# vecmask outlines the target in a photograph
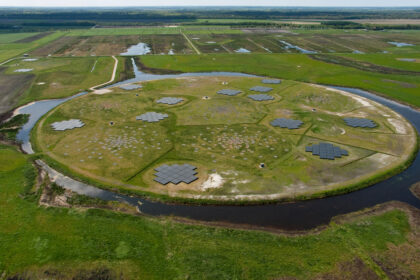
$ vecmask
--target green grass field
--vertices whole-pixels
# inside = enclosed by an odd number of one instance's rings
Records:
[[[33,69],[30,74],[35,75],[35,78],[30,86],[19,100],[19,104],[24,104],[36,100],[67,97],[87,89],[95,85],[108,81],[111,77],[114,61],[111,57],[86,57],[82,58],[41,58],[36,61],[31,61],[15,60],[8,63],[7,74],[13,74],[13,78],[20,75],[25,78],[25,75],[13,73],[18,69]]]
[[[409,53],[405,54],[367,54],[363,55],[351,54],[340,54],[340,56],[363,62],[367,62],[382,66],[391,67],[397,69],[413,71],[420,72],[420,53]],[[400,59],[413,59],[417,61],[404,61]]]
[[[12,33],[0,34],[0,44],[12,43],[19,40],[39,34],[35,32],[33,33]]]
[[[145,83],[143,89],[134,93],[115,89],[113,93],[102,95],[92,95],[70,101],[54,111],[41,122],[36,134],[36,142],[40,152],[63,165],[79,176],[86,177],[105,185],[117,186],[122,189],[135,192],[149,192],[177,197],[222,200],[234,200],[240,198],[250,200],[260,200],[278,198],[292,199],[297,196],[312,194],[356,184],[401,165],[410,158],[416,143],[415,133],[405,120],[385,107],[318,87],[285,80],[281,85],[269,85],[274,88],[269,94],[276,99],[259,103],[246,96],[253,93],[248,88],[262,84],[259,78],[221,78],[198,78],[172,79]],[[199,180],[190,184],[162,185],[154,181],[153,169],[165,163],[188,163],[198,166]],[[323,141],[331,142],[349,151],[350,156],[332,161],[322,160],[305,152],[305,146]],[[343,117],[353,117],[362,116],[374,120],[379,126],[374,129],[350,128],[344,124]],[[81,119],[86,125],[82,128],[66,131],[53,131],[51,123],[68,119]],[[279,117],[301,120],[305,123],[300,129],[292,130],[272,127],[269,123]],[[139,115],[149,111],[166,112],[170,118],[159,123],[142,123],[134,118]],[[185,102],[173,106],[156,104],[156,100],[165,96],[182,97]],[[226,96],[215,93],[223,88],[240,89],[243,93],[237,96]],[[212,178],[218,178],[223,182],[211,183]],[[263,162],[267,167],[262,169],[257,166]]]
[[[37,48],[54,40],[55,40],[63,35],[61,32],[56,32],[49,35],[29,43],[10,43],[0,44],[0,62],[3,62],[16,56],[18,56],[30,51],[33,49]],[[8,34],[9,39],[12,35]]]
[[[26,157],[10,147],[0,146],[0,154],[8,157],[0,156],[0,198],[2,202],[0,209],[0,271],[5,276],[19,275],[33,279],[53,277],[63,279],[86,279],[90,276],[96,279],[100,276],[112,279],[266,279],[286,277],[301,279],[326,276],[361,275],[365,279],[375,279],[376,275],[385,276],[384,272],[375,260],[381,260],[380,264],[385,267],[392,262],[401,247],[407,254],[399,259],[410,261],[409,252],[415,252],[415,246],[408,244],[410,229],[407,218],[403,212],[395,210],[371,217],[357,219],[345,225],[334,224],[319,234],[296,237],[277,236],[267,233],[179,224],[167,219],[150,218],[114,213],[104,210],[82,210],[38,207],[37,202],[39,191],[33,189],[35,171]],[[393,268],[415,277],[420,274],[414,264],[400,265]],[[14,159],[10,166],[10,158]]]
[[[420,106],[420,93],[418,89],[420,86],[418,76],[404,75],[391,75],[369,72],[339,65],[326,63],[312,59],[306,55],[298,54],[214,54],[212,55],[188,56],[145,56],[141,57],[142,62],[149,67],[175,70],[187,72],[229,71],[246,73],[314,83],[335,85],[359,88],[382,94],[390,98],[416,106]]]

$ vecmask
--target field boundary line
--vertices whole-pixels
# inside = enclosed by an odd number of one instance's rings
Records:
[[[2,66],[14,60],[19,59],[24,57],[18,56],[20,57],[15,57],[7,60],[0,63],[0,66]]]
[[[142,172],[153,165],[168,154],[175,149],[174,145],[172,145],[172,147],[167,151],[157,158],[137,171],[132,175],[125,179],[125,182],[128,182],[133,179]]]
[[[196,53],[200,55],[201,53],[192,42],[185,33],[181,31],[181,33],[190,45],[196,52]]]
[[[272,51],[271,51],[267,48],[266,48],[252,40],[251,38],[247,38],[248,42],[249,41],[258,47],[262,49],[268,53],[272,53]]]
[[[221,47],[229,53],[231,53],[233,52],[222,44],[220,44]]]

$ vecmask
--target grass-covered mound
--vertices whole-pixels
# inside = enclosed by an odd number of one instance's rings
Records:
[[[111,93],[103,95],[88,95],[65,103],[48,114],[40,123],[35,132],[37,150],[57,168],[88,181],[102,185],[140,193],[150,193],[175,197],[223,201],[293,199],[352,189],[371,183],[403,166],[410,158],[416,146],[416,134],[406,120],[386,107],[357,96],[312,85],[284,80],[281,84],[268,85],[274,89],[268,93],[275,100],[255,101],[247,96],[255,93],[250,88],[257,85],[263,86],[260,78],[193,77],[193,78],[169,79],[144,83],[141,90],[127,91],[117,88]],[[188,163],[197,167],[199,179],[189,184],[184,183],[163,185],[154,181],[155,168],[163,164]],[[306,146],[326,142],[346,150],[350,154],[334,160],[324,160],[305,151]],[[345,125],[344,117],[370,118],[378,125],[374,128],[355,128]],[[64,131],[54,131],[51,123],[78,118],[86,124],[82,127]],[[304,125],[292,130],[273,126],[269,123],[276,118],[288,118],[302,121]],[[168,114],[168,118],[152,123],[140,121],[135,117],[147,112],[156,112]],[[183,102],[173,105],[157,104],[157,100],[167,96],[183,98]],[[236,89],[242,92],[235,96],[216,94],[220,89]]]

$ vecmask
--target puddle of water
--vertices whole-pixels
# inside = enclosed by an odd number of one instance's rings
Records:
[[[24,59],[21,61],[28,62],[33,62],[39,60],[35,58],[26,58],[28,59]]]
[[[205,43],[210,44],[216,44],[216,42],[214,41],[208,41]]]
[[[252,52],[244,48],[240,48],[234,51],[237,53],[250,53]]]
[[[136,45],[134,45],[128,48],[126,52],[120,54],[120,55],[125,56],[140,55],[144,55],[152,52],[149,46],[145,43],[143,43],[141,42]]]
[[[399,58],[396,60],[407,62],[416,62],[416,59],[408,58]]]
[[[315,54],[318,52],[314,51],[311,51],[307,50],[295,45],[291,45],[293,44],[287,42],[283,40],[280,40],[278,41],[287,46],[283,47],[287,50],[290,49],[294,49],[302,53],[307,54]]]
[[[393,45],[397,47],[412,46],[414,46],[414,44],[407,43],[401,42],[388,42],[388,43]]]
[[[30,72],[34,70],[32,69],[17,69],[15,70],[14,71],[14,72],[18,72],[21,73],[26,72]]]
[[[358,54],[366,54],[364,52],[357,50],[353,50],[353,52],[351,53]]]

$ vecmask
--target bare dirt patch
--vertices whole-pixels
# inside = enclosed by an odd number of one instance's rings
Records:
[[[400,120],[392,118],[389,118],[387,119],[390,124],[392,124],[396,132],[400,134],[406,134],[407,132],[405,124]]]
[[[390,83],[393,83],[401,86],[405,88],[417,88],[417,86],[415,84],[404,82],[388,79],[382,79],[382,81]]]
[[[214,174],[209,174],[208,179],[201,185],[201,189],[204,191],[208,189],[220,188],[223,185],[224,181],[223,177],[220,175],[216,173],[212,173]]]
[[[41,33],[28,37],[22,39],[14,42],[15,43],[29,43],[37,40],[47,36],[53,33],[54,32],[44,32],[42,33]]]
[[[77,37],[67,36],[63,36],[65,37],[61,37],[54,41],[40,47],[31,52],[31,54],[38,56],[46,56],[51,54],[52,55],[58,52],[64,51],[66,49],[77,42]]]
[[[312,279],[317,280],[340,280],[344,279],[353,280],[367,279],[371,280],[380,279],[372,269],[364,263],[361,259],[357,257],[355,259],[337,264],[336,268],[332,272],[324,273]]]

